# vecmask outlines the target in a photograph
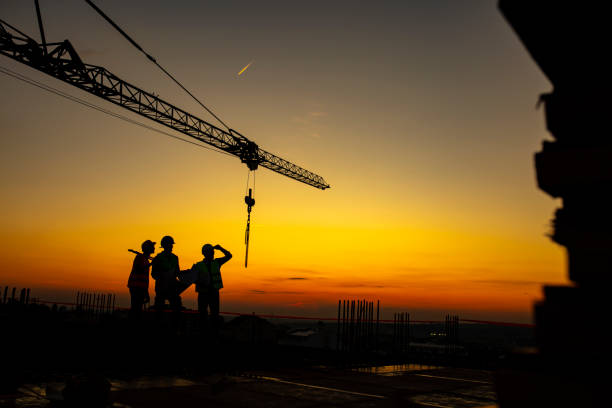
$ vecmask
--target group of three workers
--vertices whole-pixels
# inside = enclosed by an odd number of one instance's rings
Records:
[[[198,309],[203,320],[208,324],[208,309],[210,309],[211,320],[215,326],[219,320],[219,291],[223,286],[220,269],[221,266],[232,258],[232,254],[219,245],[205,244],[202,248],[203,260],[194,264],[190,270],[180,271],[178,256],[172,252],[175,242],[171,236],[164,236],[161,240],[160,244],[163,250],[153,258],[150,258],[155,251],[155,242],[147,240],[141,244],[142,253],[137,254],[134,259],[132,269],[128,281],[128,286],[131,298],[130,316],[136,319],[140,317],[144,304],[149,302],[149,271],[151,267],[151,276],[155,281],[155,297],[154,306],[156,310],[161,311],[165,308],[165,302],[168,301],[172,310],[176,312],[182,309],[180,294],[194,282],[198,296]],[[219,258],[214,257],[215,250],[222,252],[224,256]]]

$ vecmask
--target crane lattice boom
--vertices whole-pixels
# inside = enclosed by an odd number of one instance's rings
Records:
[[[102,67],[83,63],[78,54],[68,40],[58,43],[41,44],[0,19],[0,53],[65,82],[200,141],[236,156],[253,171],[260,165],[278,173],[323,190],[330,187],[322,177],[264,150],[255,143],[234,130],[225,131],[121,79]]]

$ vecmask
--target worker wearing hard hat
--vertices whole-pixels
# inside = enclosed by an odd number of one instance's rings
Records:
[[[134,259],[132,269],[129,277],[127,286],[129,289],[131,300],[131,305],[129,317],[133,319],[140,319],[142,313],[143,305],[149,301],[149,295],[148,291],[149,285],[149,279],[150,257],[155,251],[155,242],[147,240],[141,244],[142,253],[137,253]]]
[[[198,293],[198,308],[205,327],[209,325],[208,316],[208,311],[209,307],[212,323],[212,327],[216,329],[220,321],[219,315],[220,301],[219,291],[223,288],[223,284],[220,270],[221,266],[232,258],[232,254],[228,251],[219,245],[212,246],[211,244],[207,244],[202,247],[203,260],[193,265],[192,269],[195,273],[196,292]],[[220,258],[215,258],[214,253],[215,249],[220,251],[225,255]]]
[[[163,249],[152,261],[152,271],[151,275],[155,281],[155,308],[159,311],[163,310],[166,300],[168,300],[172,309],[178,312],[181,308],[181,299],[178,293],[178,283],[177,278],[180,270],[178,257],[172,252],[175,242],[171,236],[164,236],[161,240],[160,244]]]

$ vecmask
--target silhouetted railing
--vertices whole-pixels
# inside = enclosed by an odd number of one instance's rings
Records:
[[[445,347],[447,353],[454,353],[458,350],[459,336],[459,320],[460,320],[458,315],[446,315],[445,318],[444,332],[445,334]]]
[[[26,305],[30,303],[30,288],[22,288],[19,293],[18,299],[16,294],[17,288],[13,287],[11,291],[9,297],[9,286],[5,286],[3,293],[3,295],[0,300],[3,305],[10,304],[17,304]]]
[[[393,352],[397,354],[404,354],[409,351],[410,335],[410,314],[405,312],[400,313],[394,313],[393,330]]]
[[[111,314],[115,311],[116,295],[112,294],[108,294],[91,292],[77,292],[75,304],[75,310],[90,314],[93,317],[98,317],[105,314]]]

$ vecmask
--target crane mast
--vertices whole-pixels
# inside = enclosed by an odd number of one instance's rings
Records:
[[[226,131],[203,120],[168,102],[121,79],[102,67],[84,63],[68,39],[58,43],[40,43],[0,19],[0,53],[6,56],[51,76],[186,135],[199,141],[236,156],[252,170],[256,170],[260,166],[322,190],[330,187],[322,177],[260,148],[257,144],[234,130],[230,129]]]

